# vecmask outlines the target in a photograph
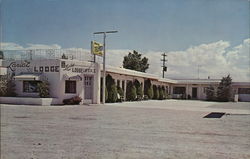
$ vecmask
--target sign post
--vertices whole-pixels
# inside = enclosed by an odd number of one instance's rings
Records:
[[[106,34],[109,33],[116,33],[119,31],[107,31],[105,32],[96,32],[93,34],[103,34],[103,74],[102,89],[102,103],[105,104],[105,97],[106,81],[106,71],[105,66],[106,46]]]

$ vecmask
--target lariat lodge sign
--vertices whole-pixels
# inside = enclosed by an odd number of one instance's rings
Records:
[[[15,72],[17,70],[19,72],[40,72],[51,73],[55,72],[55,73],[60,71],[60,67],[59,63],[47,63],[43,62],[41,63],[37,63],[34,61],[30,61],[24,60],[26,61],[18,61],[10,62],[8,66],[6,67],[8,68],[13,72]],[[66,65],[65,61],[61,61],[61,65],[62,71],[77,73],[96,73],[95,67],[92,65],[85,65],[73,63],[67,64]]]
[[[65,64],[65,61],[62,61],[61,66],[63,69],[63,71],[69,71],[75,73],[94,73],[97,71],[92,67],[90,66],[78,65],[74,63],[69,64]]]
[[[18,69],[19,69],[26,72],[59,72],[59,66],[57,65],[49,65],[41,66],[37,66],[33,64],[29,61],[19,61],[21,62],[14,61],[16,62],[11,62],[7,68],[9,68],[12,72],[17,70]]]

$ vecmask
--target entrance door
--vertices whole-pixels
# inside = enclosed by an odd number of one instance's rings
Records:
[[[197,99],[197,89],[198,88],[194,87],[192,89],[192,97],[193,99]]]
[[[88,99],[86,100],[92,99],[93,95],[93,76],[85,76],[84,79],[84,99]]]

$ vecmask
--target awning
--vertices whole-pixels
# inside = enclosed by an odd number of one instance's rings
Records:
[[[69,76],[66,74],[64,74],[63,77],[64,80],[71,80],[82,81],[82,77],[79,75],[73,76]]]
[[[32,74],[20,74],[22,75],[18,75],[14,76],[14,80],[26,80],[33,81],[40,80],[40,75]]]

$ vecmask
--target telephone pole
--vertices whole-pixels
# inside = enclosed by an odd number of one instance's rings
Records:
[[[164,73],[167,72],[167,68],[165,64],[166,60],[167,62],[166,56],[167,58],[167,54],[165,53],[162,54],[163,58],[163,59],[160,60],[164,62],[163,63],[162,68],[163,66],[162,74],[162,78],[164,78]]]

